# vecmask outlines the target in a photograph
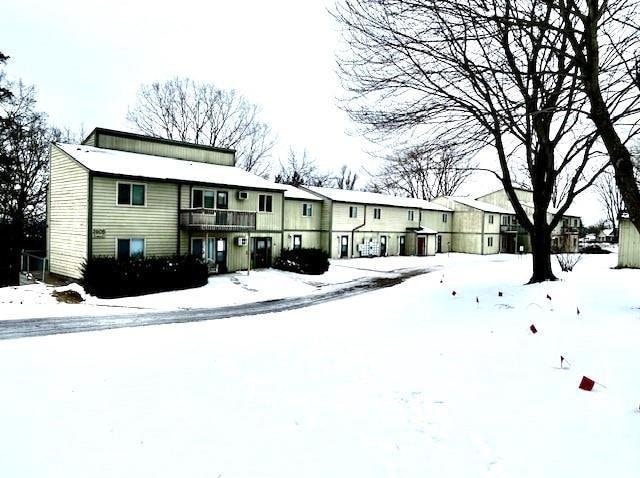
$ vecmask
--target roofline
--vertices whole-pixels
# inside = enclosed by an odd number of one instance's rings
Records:
[[[390,204],[379,203],[375,202],[347,201],[334,199],[324,194],[309,189],[301,184],[300,188],[329,200],[337,203],[348,204],[363,204],[376,206],[391,207],[415,209],[419,209],[426,210],[444,212],[453,212],[453,210],[445,206],[437,204],[436,205],[444,209],[413,206]],[[412,199],[422,201],[424,201],[417,198],[411,198],[396,196],[384,195],[387,197],[399,197],[403,199]],[[423,200],[428,203],[430,203],[430,201]],[[337,189],[335,188],[327,188],[330,189]]]
[[[210,146],[182,141],[168,139],[123,131],[99,127],[95,127],[84,139],[81,144],[84,145],[91,135],[103,133],[130,139],[136,139],[156,142],[169,145],[188,147],[198,149],[202,149],[215,152],[232,153],[235,157],[236,150],[228,148]]]
[[[491,207],[500,208],[502,211],[486,209],[482,209],[479,207],[460,201],[459,199],[466,199],[464,198],[460,198],[449,196],[440,196],[434,199],[443,198],[450,200],[479,211],[484,212],[497,214],[508,215],[514,215],[515,213],[510,212],[504,208],[487,203],[486,202],[487,206]],[[468,198],[472,201],[483,202],[477,199]]]

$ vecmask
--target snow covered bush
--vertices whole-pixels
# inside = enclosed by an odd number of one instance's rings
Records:
[[[571,253],[559,253],[555,256],[563,272],[568,272],[572,271],[576,264],[581,260],[582,256],[581,254]]]
[[[140,295],[158,292],[198,287],[206,284],[208,280],[208,268],[204,262],[194,256],[171,256],[167,257],[157,257],[139,258],[127,260],[118,260],[112,257],[97,257],[90,259],[83,267],[83,284],[86,292],[101,298],[113,298]]]
[[[309,248],[301,248],[303,249],[283,250],[279,258],[275,259],[274,267],[282,270],[304,274],[315,275],[322,274],[328,270],[329,266],[329,257],[327,253],[321,249]]]

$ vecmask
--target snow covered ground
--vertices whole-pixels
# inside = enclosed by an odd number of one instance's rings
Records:
[[[0,476],[103,477],[431,477],[636,477],[640,471],[640,374],[640,302],[637,270],[614,270],[616,255],[587,256],[560,282],[523,286],[529,275],[529,258],[502,255],[483,257],[454,254],[428,258],[442,270],[413,278],[398,286],[290,312],[246,318],[2,341],[0,345]],[[576,387],[584,374],[604,385],[589,393]],[[395,259],[359,262],[388,270],[396,269]],[[406,267],[416,266],[418,258],[402,258]],[[571,366],[560,369],[560,355],[566,356]],[[539,331],[534,336],[528,328],[533,323]]]
[[[334,261],[329,271],[320,276],[308,276],[271,269],[236,273],[210,277],[208,285],[202,287],[119,299],[100,299],[86,294],[79,284],[62,287],[52,287],[41,283],[17,287],[0,288],[0,320],[22,319],[27,318],[109,314],[184,309],[209,308],[290,297],[306,296],[351,284],[356,281],[374,277],[387,277],[397,275],[398,269],[439,267],[442,261],[432,257],[389,257],[380,259],[357,259],[346,261]],[[53,291],[60,291],[72,289],[80,293],[86,301],[79,304],[60,303],[51,295]]]

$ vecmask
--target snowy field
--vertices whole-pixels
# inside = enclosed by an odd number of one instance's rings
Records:
[[[13,477],[391,477],[637,477],[640,472],[640,373],[640,321],[639,270],[611,270],[617,256],[585,256],[573,272],[554,283],[524,286],[529,274],[529,259],[505,255],[484,257],[454,254],[428,258],[406,258],[401,267],[441,266],[439,271],[416,277],[398,286],[295,311],[246,318],[0,341],[0,476]],[[350,265],[375,264],[377,269],[396,270],[398,259],[346,262]],[[591,393],[577,389],[583,374],[599,382]],[[560,354],[571,365],[560,368]],[[533,323],[539,333],[528,330]]]

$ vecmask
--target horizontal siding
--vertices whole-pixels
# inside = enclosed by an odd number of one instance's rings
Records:
[[[283,240],[283,249],[293,249],[293,235],[302,235],[302,248],[322,248],[321,239],[322,241],[322,233],[318,231],[298,230],[285,230]]]
[[[640,235],[635,227],[629,219],[621,219],[619,226],[619,241],[618,264],[619,267],[625,267],[640,268]]]
[[[318,202],[312,202],[301,200],[284,199],[284,231],[295,230],[319,231],[321,227],[322,203]],[[303,204],[310,204],[312,215],[310,216],[303,216]]]
[[[185,160],[199,162],[230,166],[235,166],[235,158],[234,154],[230,152],[216,151],[199,148],[195,148],[187,146],[165,144],[160,142],[156,142],[152,139],[146,140],[120,137],[106,133],[100,132],[98,136],[98,146],[101,148],[125,151]]]
[[[95,177],[93,181],[93,205],[92,230],[101,229],[105,230],[104,238],[92,238],[92,254],[96,256],[103,255],[114,256],[116,252],[116,238],[140,237],[145,239],[145,256],[152,256],[172,255],[176,253],[178,217],[177,211],[178,197],[178,186],[170,183],[146,182],[146,206],[117,206],[117,180],[112,178]]]
[[[48,214],[49,230],[49,250],[50,272],[77,279],[81,277],[81,268],[87,257],[88,203],[88,192],[89,172],[68,156],[56,146],[51,145],[50,190]]]

